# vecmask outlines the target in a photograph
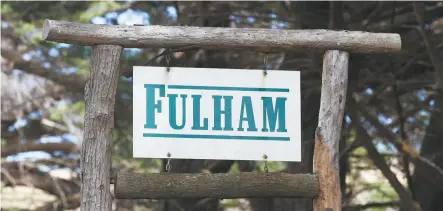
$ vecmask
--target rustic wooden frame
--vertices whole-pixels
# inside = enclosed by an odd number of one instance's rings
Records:
[[[144,48],[151,47],[174,48],[192,46],[205,49],[245,50],[264,52],[325,52],[324,56],[319,121],[315,136],[314,163],[314,175],[291,175],[280,173],[202,174],[140,174],[120,172],[115,174],[115,193],[118,198],[185,198],[202,197],[225,198],[250,197],[297,197],[314,198],[314,210],[341,210],[341,195],[339,183],[339,141],[346,100],[349,53],[392,53],[401,51],[401,39],[399,34],[385,33],[372,33],[356,31],[308,30],[284,30],[228,28],[154,26],[126,26],[86,24],[49,20],[45,20],[42,32],[43,40],[73,44],[93,46],[91,74],[85,89],[85,126],[81,157],[81,210],[111,210],[110,176],[111,160],[112,130],[114,126],[113,118],[116,92],[120,63],[120,56],[123,48]],[[173,189],[168,184],[174,184]],[[239,185],[242,189],[236,189]]]

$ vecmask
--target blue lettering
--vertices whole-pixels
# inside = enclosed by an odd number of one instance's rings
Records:
[[[285,103],[287,99],[282,97],[277,97],[276,102],[275,109],[273,105],[272,98],[270,97],[262,97],[263,107],[263,127],[262,131],[265,132],[275,132],[275,128],[278,117],[278,122],[279,128],[278,126],[277,132],[287,132],[287,130],[285,126]],[[269,125],[270,129],[267,128],[267,121],[269,121]]]
[[[214,102],[214,127],[211,129],[216,130],[233,131],[232,124],[232,102],[233,96],[223,96],[215,95],[213,96]],[[221,123],[221,117],[223,113],[224,115],[224,127],[222,130]],[[224,100],[224,110],[221,109],[221,101],[222,97]]]
[[[247,131],[257,131],[256,125],[255,124],[255,120],[253,110],[251,97],[247,96],[243,96],[242,99],[240,117],[239,126],[238,131],[244,131],[243,124],[244,121],[247,121],[248,125],[248,127]],[[246,116],[243,115],[246,113]]]
[[[178,130],[182,129],[185,127],[186,117],[186,101],[187,95],[185,94],[181,94],[180,96],[182,100],[182,121],[181,125],[178,125],[177,122],[177,100],[178,94],[168,94],[169,102],[169,123],[172,128]]]
[[[159,89],[160,93],[160,97],[164,97],[165,95],[165,85],[145,84],[144,87],[146,90],[146,121],[144,127],[145,128],[154,129],[158,128],[155,122],[155,112],[161,113],[162,112],[161,107],[161,100],[157,100],[157,103],[155,103],[155,89]]]
[[[193,102],[193,126],[190,128],[193,130],[208,130],[208,118],[204,118],[203,121],[203,126],[200,125],[201,121],[200,120],[201,116],[200,115],[200,101],[202,96],[200,95],[191,95]]]

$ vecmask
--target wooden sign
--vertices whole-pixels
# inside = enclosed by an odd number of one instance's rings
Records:
[[[301,161],[300,75],[298,71],[288,71],[268,70],[265,76],[262,70],[191,68],[178,68],[172,67],[168,72],[166,67],[157,67],[135,66],[133,72],[133,156],[137,158],[166,158],[183,159],[251,160],[263,160],[264,154],[269,161]]]

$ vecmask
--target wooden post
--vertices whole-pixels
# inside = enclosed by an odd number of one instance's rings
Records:
[[[314,201],[314,211],[323,211],[328,210],[333,211],[337,211],[341,210],[341,196],[339,176],[339,141],[341,137],[341,130],[346,98],[348,75],[348,63],[349,53],[336,50],[329,50],[324,54],[323,66],[321,96],[318,127],[317,127],[315,135],[314,162],[314,171],[318,176],[320,189],[319,196]]]
[[[114,127],[114,109],[117,84],[119,78],[120,60],[121,54],[123,47],[114,45],[98,45],[93,47],[93,52],[91,60],[91,68],[90,77],[86,85],[85,92],[85,110],[84,133],[81,152],[81,210],[89,211],[90,210],[100,210],[106,211],[111,210],[110,176],[111,160],[112,131]]]
[[[258,173],[254,172],[206,174],[202,173],[198,174],[180,173],[156,173],[146,174],[123,172],[118,172],[115,178],[115,186],[114,190],[116,198],[123,199],[142,199],[195,198],[219,198],[223,199],[236,198],[252,198],[257,197],[261,198],[274,197],[290,198],[295,197],[312,198],[317,197],[319,187],[316,175],[304,174],[266,173]]]

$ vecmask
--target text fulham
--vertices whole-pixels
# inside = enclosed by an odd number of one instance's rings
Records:
[[[157,129],[158,123],[155,116],[164,112],[169,114],[169,127],[175,130],[182,130],[186,125],[190,124],[192,130],[199,131],[206,131],[210,130],[215,131],[244,131],[255,132],[259,131],[266,132],[287,132],[286,123],[286,107],[287,97],[273,97],[271,96],[261,97],[261,108],[254,108],[251,96],[245,95],[241,96],[241,100],[240,107],[232,107],[234,96],[228,95],[212,95],[213,116],[201,116],[201,104],[202,94],[166,94],[166,85],[158,84],[145,84],[144,86],[146,93],[146,120],[144,126],[147,129]],[[261,117],[260,126],[256,122],[256,118],[254,115],[254,109],[261,109]],[[236,128],[233,125],[233,112],[237,112],[239,117]],[[187,112],[192,111],[192,119],[187,119]],[[180,85],[171,85],[167,88],[181,88]],[[163,101],[168,101],[168,107],[166,109]],[[212,121],[212,127],[209,126],[209,121]],[[233,87],[225,87],[228,89]],[[168,109],[168,111],[163,110]]]

